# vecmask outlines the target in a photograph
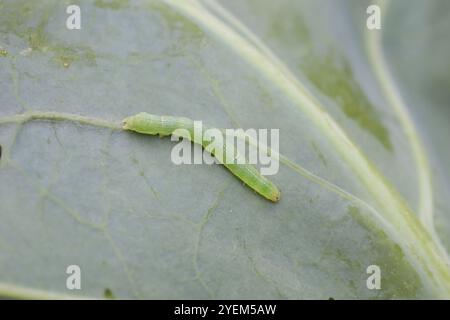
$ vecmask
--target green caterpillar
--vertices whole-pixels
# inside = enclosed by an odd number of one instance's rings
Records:
[[[202,139],[199,141],[194,141],[194,121],[190,119],[182,117],[164,116],[153,115],[143,112],[123,119],[123,129],[145,134],[165,136],[170,135],[179,129],[183,129],[190,133],[186,137],[193,142],[202,145],[205,149],[209,145],[211,141]],[[276,202],[280,200],[280,191],[272,182],[260,174],[258,170],[253,166],[249,164],[244,164],[226,163],[222,161],[223,157],[220,157],[216,154],[212,153],[224,166],[251,188],[264,197],[271,201]],[[223,154],[226,154],[227,148],[234,148],[234,145],[224,143],[222,146]]]

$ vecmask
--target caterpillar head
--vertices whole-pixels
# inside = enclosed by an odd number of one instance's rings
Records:
[[[150,134],[154,135],[160,133],[161,125],[160,116],[157,116],[143,112],[134,115],[126,118],[122,121],[122,129],[129,130],[141,133]]]
[[[125,131],[126,130],[130,129],[129,122],[130,124],[130,117],[126,117],[128,118],[124,118],[122,121],[122,127]]]
[[[122,128],[126,130],[138,131],[140,133],[141,129],[145,129],[147,122],[148,124],[148,119],[151,118],[151,115],[142,112],[132,116],[126,117],[122,122]]]

